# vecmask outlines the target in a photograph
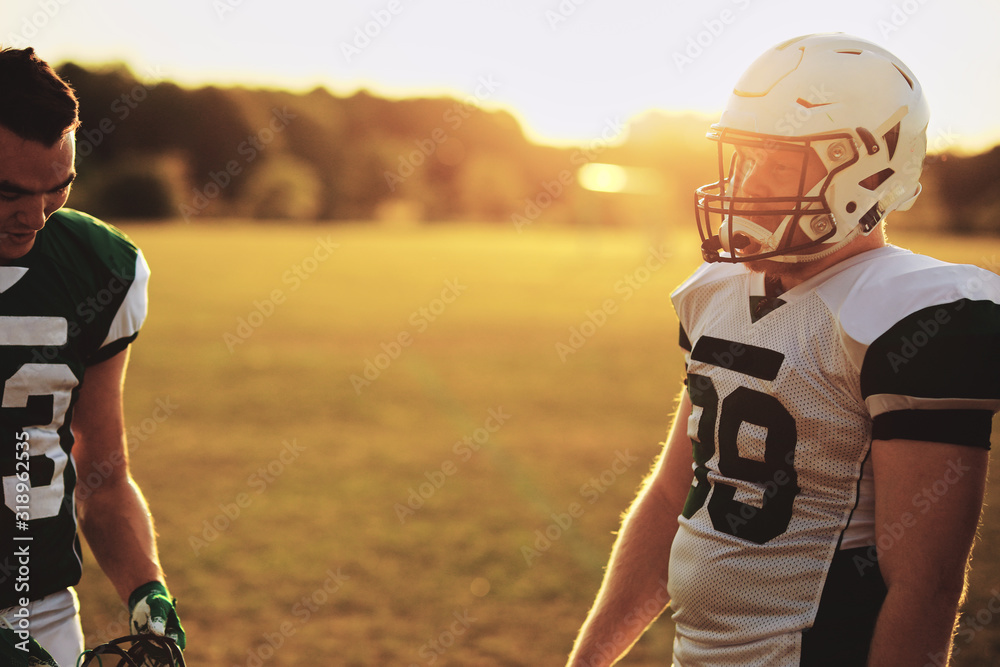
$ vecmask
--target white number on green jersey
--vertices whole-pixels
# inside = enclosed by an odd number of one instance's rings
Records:
[[[28,408],[29,399],[51,397],[51,414],[47,414],[48,422],[29,425],[25,430],[30,457],[27,462],[32,482],[28,510],[30,520],[57,516],[64,496],[63,474],[70,457],[61,447],[58,430],[62,427],[71,399],[72,391],[79,382],[66,364],[26,363],[4,381],[1,408],[6,409]],[[2,317],[3,325],[0,329],[0,345],[61,345],[66,343],[68,324],[63,317]],[[17,489],[17,471],[24,471],[24,467],[18,467],[14,474],[3,478],[4,500],[6,506],[20,516]],[[37,481],[41,471],[43,480]]]

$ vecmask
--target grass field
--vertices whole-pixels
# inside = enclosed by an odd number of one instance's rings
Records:
[[[143,248],[153,270],[150,317],[132,352],[126,407],[133,469],[156,516],[162,557],[189,636],[188,664],[232,667],[326,665],[561,665],[597,588],[618,520],[652,461],[668,426],[683,367],[668,293],[697,263],[696,243],[688,234],[496,228],[470,226],[401,230],[362,226],[161,225],[123,226]],[[1000,516],[990,507],[976,553],[965,633],[959,636],[959,665],[989,665],[1000,650]],[[90,557],[80,589],[88,645],[125,633],[124,611]],[[997,241],[899,237],[894,241],[943,258],[998,268]],[[668,665],[672,627],[663,619],[646,635],[623,665]]]

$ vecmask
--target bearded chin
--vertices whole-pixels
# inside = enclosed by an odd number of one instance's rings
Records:
[[[805,274],[812,269],[810,262],[798,263],[793,263],[777,261],[769,259],[762,259],[748,261],[744,263],[751,272],[758,273],[762,273],[768,276],[780,277],[797,278]]]

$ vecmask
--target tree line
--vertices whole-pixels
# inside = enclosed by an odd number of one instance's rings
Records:
[[[564,224],[590,227],[656,223],[691,224],[694,188],[717,177],[715,146],[703,138],[710,118],[654,112],[613,123],[592,140],[567,149],[530,142],[511,113],[481,107],[475,98],[382,99],[364,91],[340,97],[321,87],[302,94],[282,90],[208,86],[189,89],[168,81],[141,80],[123,65],[89,69],[69,62],[58,68],[80,97],[82,125],[77,134],[78,178],[70,204],[109,219],[204,219],[224,217],[275,220],[335,220],[399,222],[484,221],[516,225]],[[1000,208],[1000,149],[974,155],[931,154],[925,166],[924,193],[913,211],[894,214],[900,226],[968,233],[997,233]],[[610,194],[581,187],[579,175],[586,166],[601,163],[623,165],[642,177],[644,186]]]

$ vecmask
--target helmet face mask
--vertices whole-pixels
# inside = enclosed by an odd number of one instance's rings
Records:
[[[859,157],[850,136],[842,133],[805,138],[798,140],[773,135],[751,134],[714,126],[708,137],[717,142],[719,180],[696,189],[695,196],[696,219],[707,261],[739,262],[773,258],[792,262],[797,257],[810,257],[809,252],[838,234],[837,223],[824,195],[837,173],[855,163]],[[776,169],[790,173],[786,180],[792,189],[776,193],[771,186],[763,196],[744,187],[752,174],[764,168],[769,160],[783,160]]]
[[[163,636],[151,634],[141,634],[120,637],[83,653],[81,667],[186,667],[182,652],[174,640]]]
[[[757,59],[740,78],[722,116],[707,135],[718,147],[718,180],[695,190],[696,219],[706,262],[744,262],[766,259],[782,262],[808,262],[831,255],[859,235],[871,233],[891,210],[908,208],[920,191],[919,178],[926,147],[927,105],[917,80],[896,57],[875,44],[840,34],[805,36],[780,44]],[[754,172],[771,156],[780,156],[784,171],[795,179],[769,180]],[[766,185],[749,186],[752,177]]]

